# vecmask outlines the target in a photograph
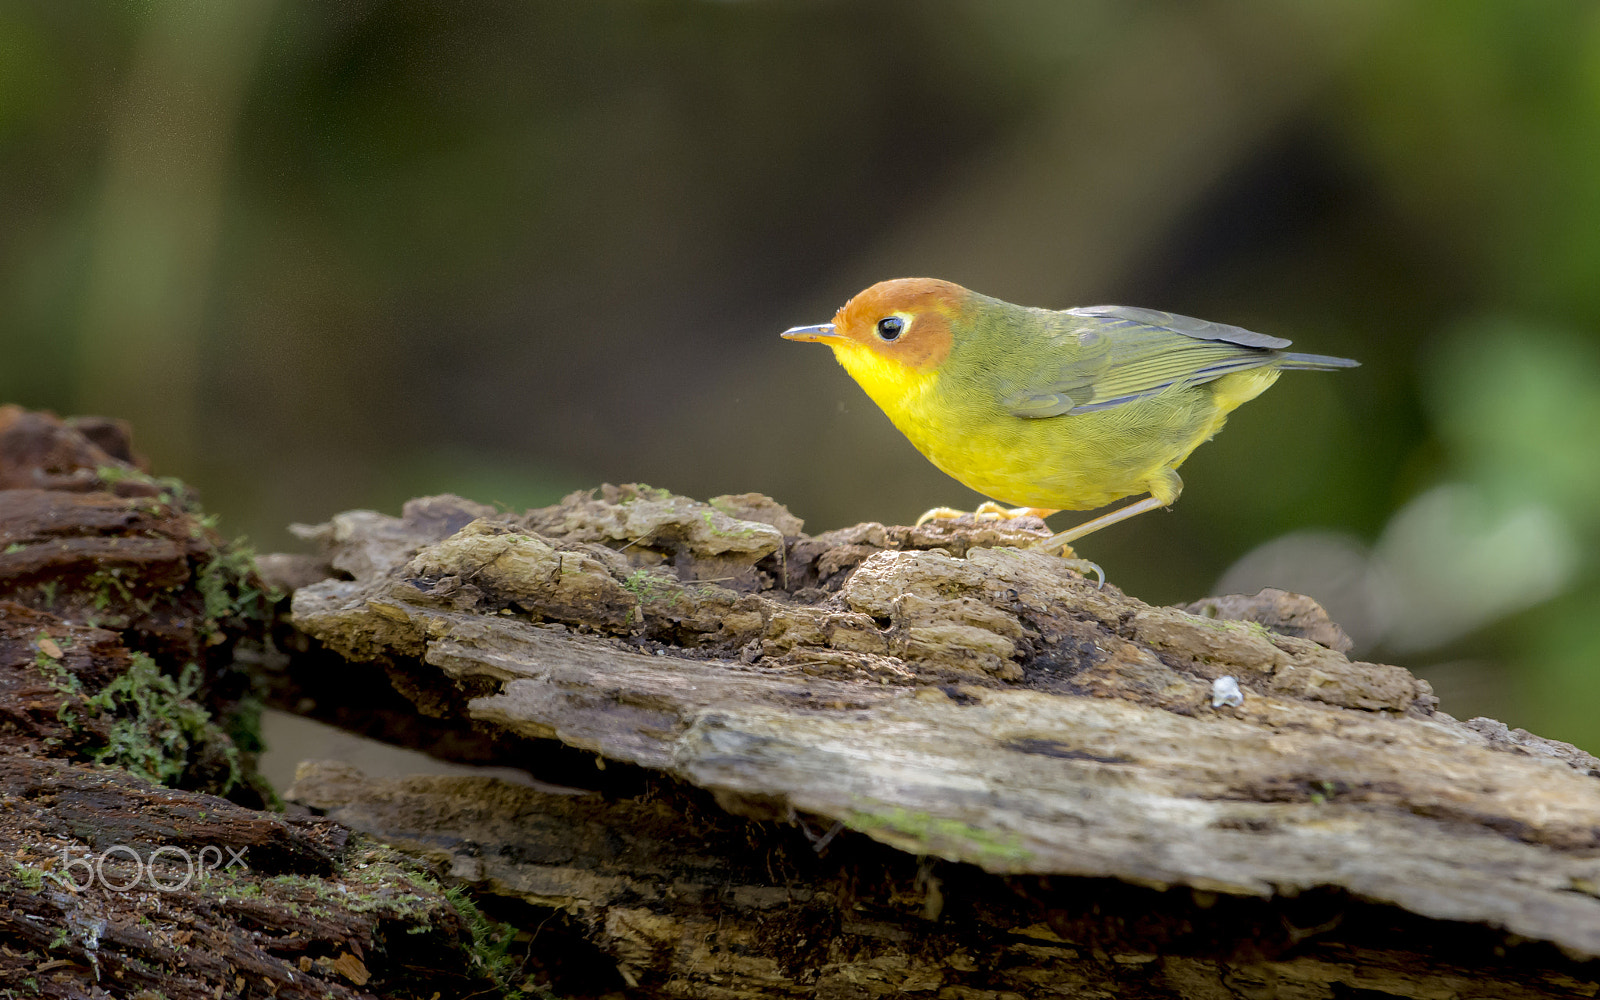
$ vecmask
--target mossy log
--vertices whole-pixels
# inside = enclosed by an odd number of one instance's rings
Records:
[[[493,944],[495,929],[463,898],[447,892],[413,861],[327,820],[249,808],[272,794],[254,773],[248,724],[251,677],[233,658],[241,644],[262,643],[271,608],[245,550],[223,543],[181,482],[151,478],[132,454],[125,427],[107,420],[74,420],[0,406],[0,997],[214,1000],[219,997],[422,998],[500,991],[505,978]]]
[[[1463,723],[1440,711],[1427,685],[1399,667],[1348,660],[1344,636],[1309,599],[1274,592],[1161,609],[1084,580],[1063,560],[1027,547],[1046,534],[1040,523],[954,522],[907,529],[868,524],[811,538],[773,501],[748,495],[698,502],[641,487],[606,488],[518,518],[450,497],[413,502],[400,519],[358,511],[311,530],[336,577],[295,592],[294,623],[348,661],[377,663],[424,714],[473,721],[510,756],[556,742],[645,770],[625,795],[604,787],[579,798],[457,778],[378,783],[335,767],[308,767],[292,793],[350,826],[433,856],[474,888],[564,915],[642,996],[1072,995],[1155,996],[1594,996],[1600,941],[1600,764],[1586,753],[1481,719]]]
[[[158,671],[149,657],[129,651],[114,631],[70,623],[11,601],[0,600],[0,997],[126,997],[208,1000],[218,997],[426,997],[496,988],[473,957],[482,936],[469,905],[452,898],[416,863],[329,820],[256,810],[214,795],[167,786],[227,789],[252,800],[247,763],[194,696],[199,692]]]
[[[0,405],[0,595],[66,620],[118,630],[133,648],[168,663],[196,662],[212,681],[228,666],[235,642],[242,635],[259,635],[270,613],[269,598],[254,572],[249,551],[224,540],[183,482],[151,476],[133,452],[125,424],[93,418],[63,421],[49,414]]]
[[[421,997],[494,988],[471,970],[472,927],[451,898],[415,863],[330,821],[256,811],[201,793],[172,791],[117,770],[0,754],[0,856],[0,995],[61,998],[133,997],[172,1000],[214,1000],[217,996],[300,998]]]

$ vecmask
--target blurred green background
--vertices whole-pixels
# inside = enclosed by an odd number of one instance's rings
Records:
[[[786,501],[814,532],[867,519],[903,522],[929,506],[977,502],[913,451],[823,350],[779,342],[784,327],[823,320],[857,289],[889,276],[936,275],[1018,303],[1056,307],[1113,301],[1179,311],[1292,338],[1301,350],[1360,358],[1353,372],[1289,374],[1187,463],[1181,502],[1092,537],[1081,548],[1129,592],[1157,603],[1274,583],[1318,596],[1356,634],[1362,655],[1400,662],[1434,681],[1452,714],[1486,714],[1600,751],[1600,349],[1600,4],[1571,2],[1007,2],[1000,0],[399,3],[266,0],[106,3],[0,0],[0,402],[127,417],[158,471],[192,480],[227,527],[270,549],[293,545],[284,525],[444,490],[524,508],[603,481],[642,481],[696,496],[756,489]]]

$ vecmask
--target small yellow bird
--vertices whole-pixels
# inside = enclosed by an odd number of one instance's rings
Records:
[[[1016,306],[934,278],[904,278],[877,283],[853,297],[828,324],[791,328],[783,338],[829,344],[836,358],[913,445],[943,471],[978,492],[1021,508],[1010,512],[986,503],[979,512],[1047,516],[1063,509],[1087,510],[1144,492],[1151,496],[1053,536],[1044,546],[1058,547],[1121,520],[1175,501],[1183,488],[1177,469],[1193,450],[1220,430],[1229,412],[1269,388],[1285,368],[1327,370],[1357,366],[1351,359],[1284,352],[1290,341],[1222,324],[1141,308],[1098,305],[1057,311]],[[941,507],[923,517],[957,515]]]

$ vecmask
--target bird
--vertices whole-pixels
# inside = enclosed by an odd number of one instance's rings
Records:
[[[1131,496],[1148,496],[1050,537],[1039,545],[1071,555],[1070,543],[1100,529],[1176,501],[1184,486],[1177,470],[1194,450],[1221,430],[1229,412],[1268,389],[1285,369],[1333,370],[1358,366],[1353,359],[1285,352],[1291,341],[1237,327],[1151,309],[1110,305],[1055,310],[1018,306],[936,278],[899,278],[876,283],[852,297],[828,323],[790,328],[780,335],[791,341],[822,343],[911,443],[938,468],[977,492],[1016,509],[985,502],[978,513],[1009,517],[1096,509]],[[963,513],[943,507],[930,510],[919,522]]]

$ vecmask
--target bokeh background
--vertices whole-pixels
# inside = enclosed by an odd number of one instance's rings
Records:
[[[1129,592],[1158,604],[1274,583],[1321,598],[1371,657],[1401,663],[1433,681],[1454,715],[1486,714],[1600,751],[1600,6],[1586,0],[1503,2],[996,0],[406,3],[308,0],[0,1],[0,402],[127,417],[158,471],[191,480],[227,527],[269,550],[293,546],[286,524],[445,490],[522,509],[604,481],[642,481],[696,496],[759,490],[786,502],[816,531],[864,520],[904,521],[930,506],[978,501],[917,456],[823,350],[778,341],[784,327],[823,320],[858,289],[887,276],[936,275],[1018,303],[1058,307],[1111,301],[1179,311],[1292,338],[1302,350],[1360,358],[1356,371],[1289,374],[1187,463],[1181,502],[1094,536],[1080,547]]]

